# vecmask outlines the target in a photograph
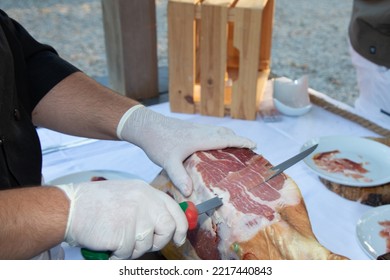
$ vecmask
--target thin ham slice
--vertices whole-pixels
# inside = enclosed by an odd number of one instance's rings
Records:
[[[321,169],[326,171],[330,173],[339,173],[344,175],[344,176],[352,178],[358,181],[367,182],[372,182],[372,179],[365,176],[365,175],[369,171],[363,167],[364,163],[358,163],[346,158],[340,158],[336,156],[341,152],[337,150],[332,151],[324,152],[313,155],[313,160],[317,166]]]
[[[380,236],[386,240],[386,252],[389,253],[390,251],[390,220],[383,220],[385,221],[380,221],[379,223],[383,228],[379,233]]]
[[[189,198],[184,198],[174,187],[164,171],[152,181],[152,185],[168,193],[178,201],[190,200],[197,204],[215,196],[222,198],[224,204],[214,212],[199,216],[199,223],[197,229],[189,232],[187,244],[178,249],[173,245],[169,245],[162,252],[168,258],[201,259],[346,259],[345,257],[332,253],[318,242],[312,231],[306,208],[299,189],[292,179],[283,173],[264,183],[264,179],[272,165],[263,157],[248,149],[228,148],[228,149],[198,152],[189,157],[184,164],[194,183],[194,192]]]

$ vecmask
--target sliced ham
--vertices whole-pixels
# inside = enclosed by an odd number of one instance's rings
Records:
[[[390,252],[390,220],[385,220],[380,222],[379,221],[379,226],[380,224],[383,228],[384,227],[379,233],[379,235],[383,238],[385,238],[386,242],[386,251],[387,253]]]
[[[229,148],[221,150],[198,152],[189,157],[184,164],[194,183],[194,192],[189,198],[185,198],[178,192],[164,172],[155,178],[152,185],[168,193],[178,201],[191,200],[196,204],[218,195],[223,201],[223,205],[215,211],[200,216],[197,229],[189,232],[187,244],[178,249],[172,245],[167,246],[163,252],[167,258],[202,259],[345,259],[345,257],[332,253],[318,242],[312,231],[306,208],[301,193],[294,181],[283,173],[264,183],[264,179],[272,165],[263,157],[248,149]]]
[[[367,182],[372,182],[372,180],[364,175],[369,171],[363,167],[364,163],[358,163],[346,158],[338,158],[337,155],[341,152],[337,150],[332,151],[324,152],[313,155],[313,160],[317,166],[321,169],[330,173],[339,173],[344,175],[344,176],[352,178],[358,181]]]

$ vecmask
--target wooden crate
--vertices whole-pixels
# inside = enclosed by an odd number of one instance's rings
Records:
[[[204,115],[217,116],[221,117],[227,114],[234,118],[252,120],[256,118],[256,114],[270,71],[270,64],[272,31],[274,8],[274,0],[168,0],[168,36],[169,58],[169,95],[170,107],[173,112],[194,113],[198,112]]]

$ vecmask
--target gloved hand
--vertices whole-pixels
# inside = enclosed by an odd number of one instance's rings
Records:
[[[179,246],[185,242],[188,225],[185,215],[178,204],[171,197],[140,180],[112,181],[101,181],[76,184],[69,184],[56,186],[64,191],[70,200],[70,207],[65,237],[65,241],[72,246],[78,246],[87,248],[91,250],[102,251],[108,250],[113,252],[111,259],[119,259],[138,258],[146,252],[160,250],[172,239]]]
[[[173,184],[180,190],[183,195],[188,196],[192,193],[192,181],[185,170],[183,165],[183,161],[194,152],[203,150],[222,149],[228,147],[236,147],[255,148],[256,144],[250,140],[236,135],[228,128],[206,125],[192,123],[177,119],[164,116],[140,105],[136,105],[123,115],[118,125],[117,132],[118,138],[132,143],[140,147],[154,163],[165,169]]]

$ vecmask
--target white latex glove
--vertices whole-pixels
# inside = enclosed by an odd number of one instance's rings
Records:
[[[255,148],[256,144],[252,140],[235,135],[233,131],[228,128],[208,125],[196,124],[177,119],[164,116],[140,105],[133,107],[123,115],[118,125],[117,132],[118,138],[132,143],[140,147],[154,163],[165,169],[173,183],[181,192],[183,195],[188,196],[192,193],[192,181],[185,170],[183,165],[183,161],[194,152],[203,150],[222,149],[228,147],[232,147]]]
[[[98,251],[104,251],[108,250],[113,252],[111,259],[134,259],[140,257],[146,252],[160,250],[172,239],[179,246],[185,242],[188,225],[185,215],[178,204],[171,197],[140,180],[114,181],[102,181],[62,185],[56,186],[65,192],[70,201],[70,207],[65,239],[71,246],[78,246]]]

